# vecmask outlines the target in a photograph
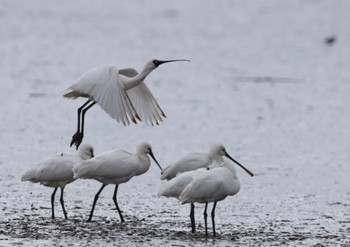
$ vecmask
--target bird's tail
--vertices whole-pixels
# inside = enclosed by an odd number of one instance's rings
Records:
[[[71,91],[63,95],[63,97],[71,99],[75,99],[79,97],[84,97],[89,98],[89,95],[87,95],[83,93],[76,91]]]
[[[172,197],[173,197],[171,191],[170,192],[171,186],[170,188],[169,184],[165,184],[159,191],[158,194],[159,196]]]
[[[30,170],[24,173],[21,178],[21,181],[25,181],[38,182],[36,179],[36,169],[30,169]]]

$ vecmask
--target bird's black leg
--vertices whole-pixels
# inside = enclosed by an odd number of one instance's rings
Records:
[[[206,238],[208,236],[207,225],[207,211],[208,203],[206,203],[205,205],[204,216],[205,226],[205,230]]]
[[[97,103],[94,101],[92,103],[85,108],[84,108],[82,112],[82,116],[81,131],[82,135],[84,135],[84,121],[85,115],[88,109],[89,109],[94,105]]]
[[[118,185],[117,186],[116,184],[115,189],[113,196],[113,200],[118,211],[121,221],[121,222],[125,222],[121,212],[118,205],[116,195],[117,195]]]
[[[72,140],[70,144],[71,147],[74,143],[76,147],[77,150],[82,141],[84,133],[84,116],[87,110],[93,106],[96,102],[94,100],[89,106],[88,104],[92,101],[90,100],[89,100],[86,102],[79,108],[78,109],[77,114],[78,112],[78,117],[77,132],[72,136]],[[82,122],[82,124],[79,123]]]
[[[66,210],[65,209],[63,197],[64,189],[65,188],[61,187],[61,192],[60,201],[63,211],[65,218],[66,219],[68,219]]]
[[[77,113],[78,117],[77,115],[78,119],[77,128],[77,132],[80,132],[80,124],[81,112],[85,106],[89,104],[91,100],[90,99],[86,101],[82,106],[78,108]]]
[[[52,214],[52,219],[56,218],[55,217],[54,212],[54,201],[56,192],[58,188],[59,187],[56,187],[53,192],[51,196],[51,200]]]
[[[90,215],[87,221],[90,222],[91,222],[91,221],[93,214],[95,206],[96,203],[98,199],[100,194],[106,185],[104,183],[102,186],[95,196],[92,208],[90,214]]]
[[[194,203],[191,203],[191,207],[190,214],[191,223],[192,233],[195,233],[195,222],[194,211],[194,207],[195,209]]]
[[[88,101],[84,103],[81,107],[78,108],[77,113],[77,129],[76,133],[72,136],[72,140],[70,144],[71,147],[75,142],[76,144],[77,140],[81,138],[82,139],[80,136],[81,135],[80,130],[80,121],[81,115],[80,117],[82,109],[87,105],[88,105],[91,100],[89,99]]]
[[[213,236],[216,237],[215,224],[215,210],[217,202],[218,201],[215,201],[213,206],[211,214],[212,220]]]

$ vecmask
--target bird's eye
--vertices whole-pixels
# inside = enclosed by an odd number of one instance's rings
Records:
[[[159,62],[158,60],[154,59],[153,62],[156,67],[158,67],[160,63]]]

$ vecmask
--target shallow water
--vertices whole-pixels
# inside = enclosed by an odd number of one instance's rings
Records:
[[[1,91],[0,124],[1,133],[0,173],[0,246],[7,246],[137,246],[230,246],[234,245],[273,246],[350,246],[350,183],[348,178],[350,154],[349,109],[350,77],[348,66],[350,59],[348,17],[350,5],[347,1],[208,1],[135,1],[119,2],[51,1],[35,0],[25,3],[15,0],[4,0],[0,7],[0,66]],[[120,224],[112,202],[113,186],[106,187],[96,207],[93,222],[86,223],[94,195],[101,185],[95,181],[77,181],[66,187],[65,202],[69,218],[65,221],[56,197],[56,220],[50,218],[50,197],[52,190],[39,185],[19,182],[23,172],[47,157],[60,152],[75,150],[68,145],[76,126],[76,110],[84,100],[64,100],[62,95],[75,79],[88,69],[99,64],[116,63],[120,68],[133,67],[140,70],[146,61],[154,58],[162,59],[189,58],[192,63],[173,63],[162,66],[152,73],[146,81],[167,116],[165,122],[156,127],[141,125],[125,127],[115,122],[97,106],[88,111],[85,141],[94,145],[96,154],[115,148],[133,151],[139,141],[149,141],[159,162],[165,167],[189,152],[206,151],[211,142],[223,142],[229,153],[257,175],[252,178],[237,168],[242,190],[235,196],[218,203],[216,218],[218,236],[205,238],[202,213],[203,205],[196,206],[197,233],[190,234],[189,206],[156,195],[161,185],[159,169],[152,164],[149,172],[120,187],[118,194],[119,203],[127,222]],[[332,34],[337,38],[330,46],[323,41]]]

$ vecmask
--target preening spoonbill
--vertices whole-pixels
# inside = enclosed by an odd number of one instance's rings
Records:
[[[190,61],[185,59],[169,60],[164,61],[155,59],[146,63],[143,69],[139,74],[134,68],[118,69],[116,65],[103,65],[90,69],[77,79],[75,83],[69,87],[69,91],[63,97],[74,99],[80,97],[89,98],[78,110],[78,117],[77,130],[72,139],[70,146],[74,144],[78,147],[82,141],[84,134],[84,119],[86,111],[94,105],[98,103],[102,109],[114,119],[125,125],[129,125],[131,121],[137,124],[137,120],[152,124],[158,124],[165,115],[156,101],[151,92],[144,82],[145,78],[155,69],[160,65],[166,63],[180,61]]]
[[[169,166],[162,171],[161,179],[164,180],[164,179],[168,180],[173,178],[179,174],[188,171],[195,170],[199,168],[207,167],[215,161],[220,164],[224,161],[222,157],[225,156],[233,161],[233,159],[226,151],[226,147],[222,144],[213,144],[210,148],[209,153],[191,153],[187,155],[175,163]]]
[[[51,197],[52,218],[55,219],[54,210],[54,200],[56,192],[59,186],[61,188],[61,192],[60,201],[63,211],[65,217],[67,220],[67,214],[64,205],[63,195],[65,186],[69,183],[74,181],[72,169],[74,164],[81,162],[83,160],[91,159],[94,155],[94,151],[92,146],[88,144],[84,144],[79,147],[78,154],[64,153],[58,154],[46,160],[39,164],[35,167],[27,171],[21,178],[22,181],[29,181],[35,183],[39,183],[45,186],[55,188]]]
[[[208,235],[207,226],[207,208],[209,202],[214,202],[211,214],[212,222],[213,233],[214,237],[216,236],[215,225],[215,209],[218,201],[224,200],[227,196],[234,195],[238,193],[240,189],[240,183],[235,171],[234,164],[226,159],[221,165],[221,167],[216,167],[193,177],[193,179],[182,191],[179,198],[182,204],[189,203],[205,203],[204,215],[205,229],[206,236]],[[253,176],[253,173],[251,172],[239,163],[233,159],[233,161],[245,170],[249,175]]]
[[[89,218],[88,217],[88,222],[90,222],[92,218],[95,206],[100,194],[106,185],[111,184],[115,184],[115,188],[113,196],[113,200],[120,216],[121,222],[125,222],[118,205],[116,196],[119,184],[127,182],[133,177],[143,174],[148,171],[150,164],[150,160],[147,154],[151,156],[160,169],[163,170],[153,155],[152,149],[150,144],[143,142],[138,145],[136,155],[123,150],[114,150],[103,153],[89,160],[84,161],[74,166],[73,170],[75,178],[94,179],[102,183],[102,186],[95,196]]]

